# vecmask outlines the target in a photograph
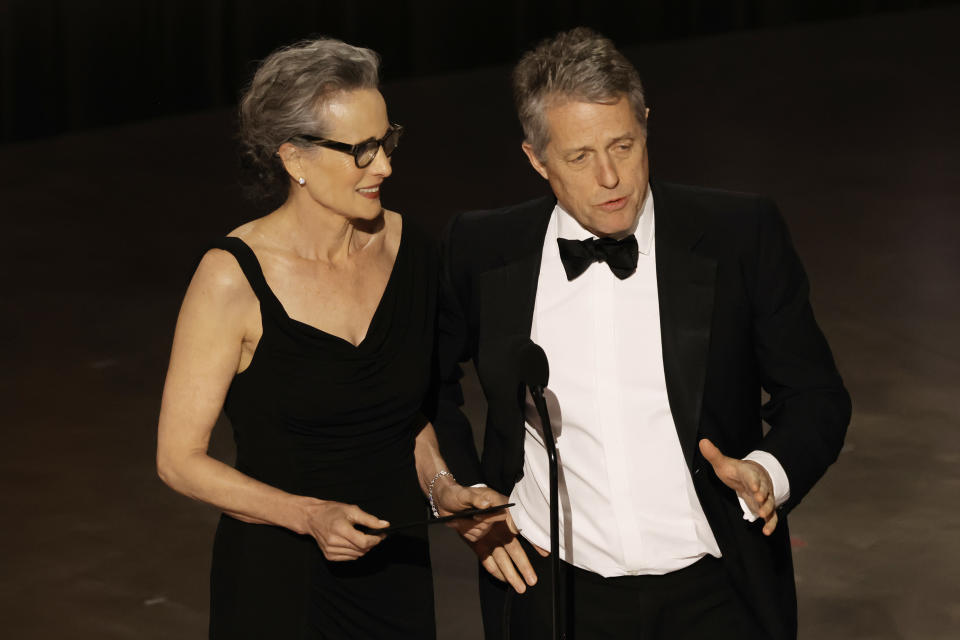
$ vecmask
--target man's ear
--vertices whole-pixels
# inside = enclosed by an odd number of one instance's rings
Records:
[[[288,142],[284,142],[278,149],[277,154],[280,158],[288,174],[295,180],[297,180],[304,175],[300,160],[300,150],[294,145]]]
[[[537,156],[532,146],[528,142],[523,142],[521,146],[534,170],[545,179],[549,180],[549,175],[546,167]]]

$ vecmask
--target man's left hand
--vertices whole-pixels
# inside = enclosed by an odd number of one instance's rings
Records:
[[[751,460],[741,460],[725,456],[709,439],[701,439],[699,443],[700,452],[711,465],[718,478],[727,486],[735,491],[746,504],[753,514],[765,521],[763,533],[768,536],[772,534],[778,524],[772,478],[763,466]]]

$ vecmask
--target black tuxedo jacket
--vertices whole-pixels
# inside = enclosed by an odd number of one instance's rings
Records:
[[[656,214],[655,246],[663,357],[668,397],[677,432],[697,492],[733,582],[772,638],[796,637],[796,601],[786,513],[800,501],[839,454],[850,417],[851,404],[809,303],[807,278],[774,203],[766,198],[683,186],[652,183]],[[502,209],[464,213],[451,220],[444,237],[439,331],[440,399],[434,424],[443,455],[458,481],[465,485],[484,482],[507,496],[522,474],[524,430],[522,385],[516,374],[511,350],[519,337],[529,337],[545,232],[556,199],[549,197]],[[761,535],[762,522],[746,523],[734,492],[721,483],[697,450],[700,438],[709,438],[728,456],[740,458],[756,448],[776,456],[790,480],[791,498],[780,508],[778,528],[770,538]],[[460,362],[473,359],[488,404],[482,458],[477,455],[470,425],[461,411]],[[761,407],[761,388],[769,393],[769,401]],[[765,435],[762,420],[770,426]]]

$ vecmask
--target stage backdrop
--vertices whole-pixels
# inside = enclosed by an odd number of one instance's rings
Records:
[[[912,9],[948,2],[933,0],[584,0],[448,1],[273,0],[269,2],[223,0],[0,0],[0,143],[41,137],[63,132],[231,104],[235,101],[256,60],[283,43],[322,33],[374,48],[384,56],[384,79],[443,72],[510,61],[540,38],[573,25],[590,25],[613,37],[619,45],[808,21],[851,17],[882,11]]]

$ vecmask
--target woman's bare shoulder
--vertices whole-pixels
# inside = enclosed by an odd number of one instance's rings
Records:
[[[228,251],[217,248],[212,248],[206,252],[200,261],[189,286],[188,295],[192,293],[198,293],[214,304],[222,304],[247,301],[255,297],[248,281],[237,259]]]
[[[264,235],[264,232],[270,227],[270,220],[272,213],[265,216],[251,220],[237,227],[228,233],[226,237],[234,237],[243,240],[246,244],[251,245],[257,244],[257,238]]]

